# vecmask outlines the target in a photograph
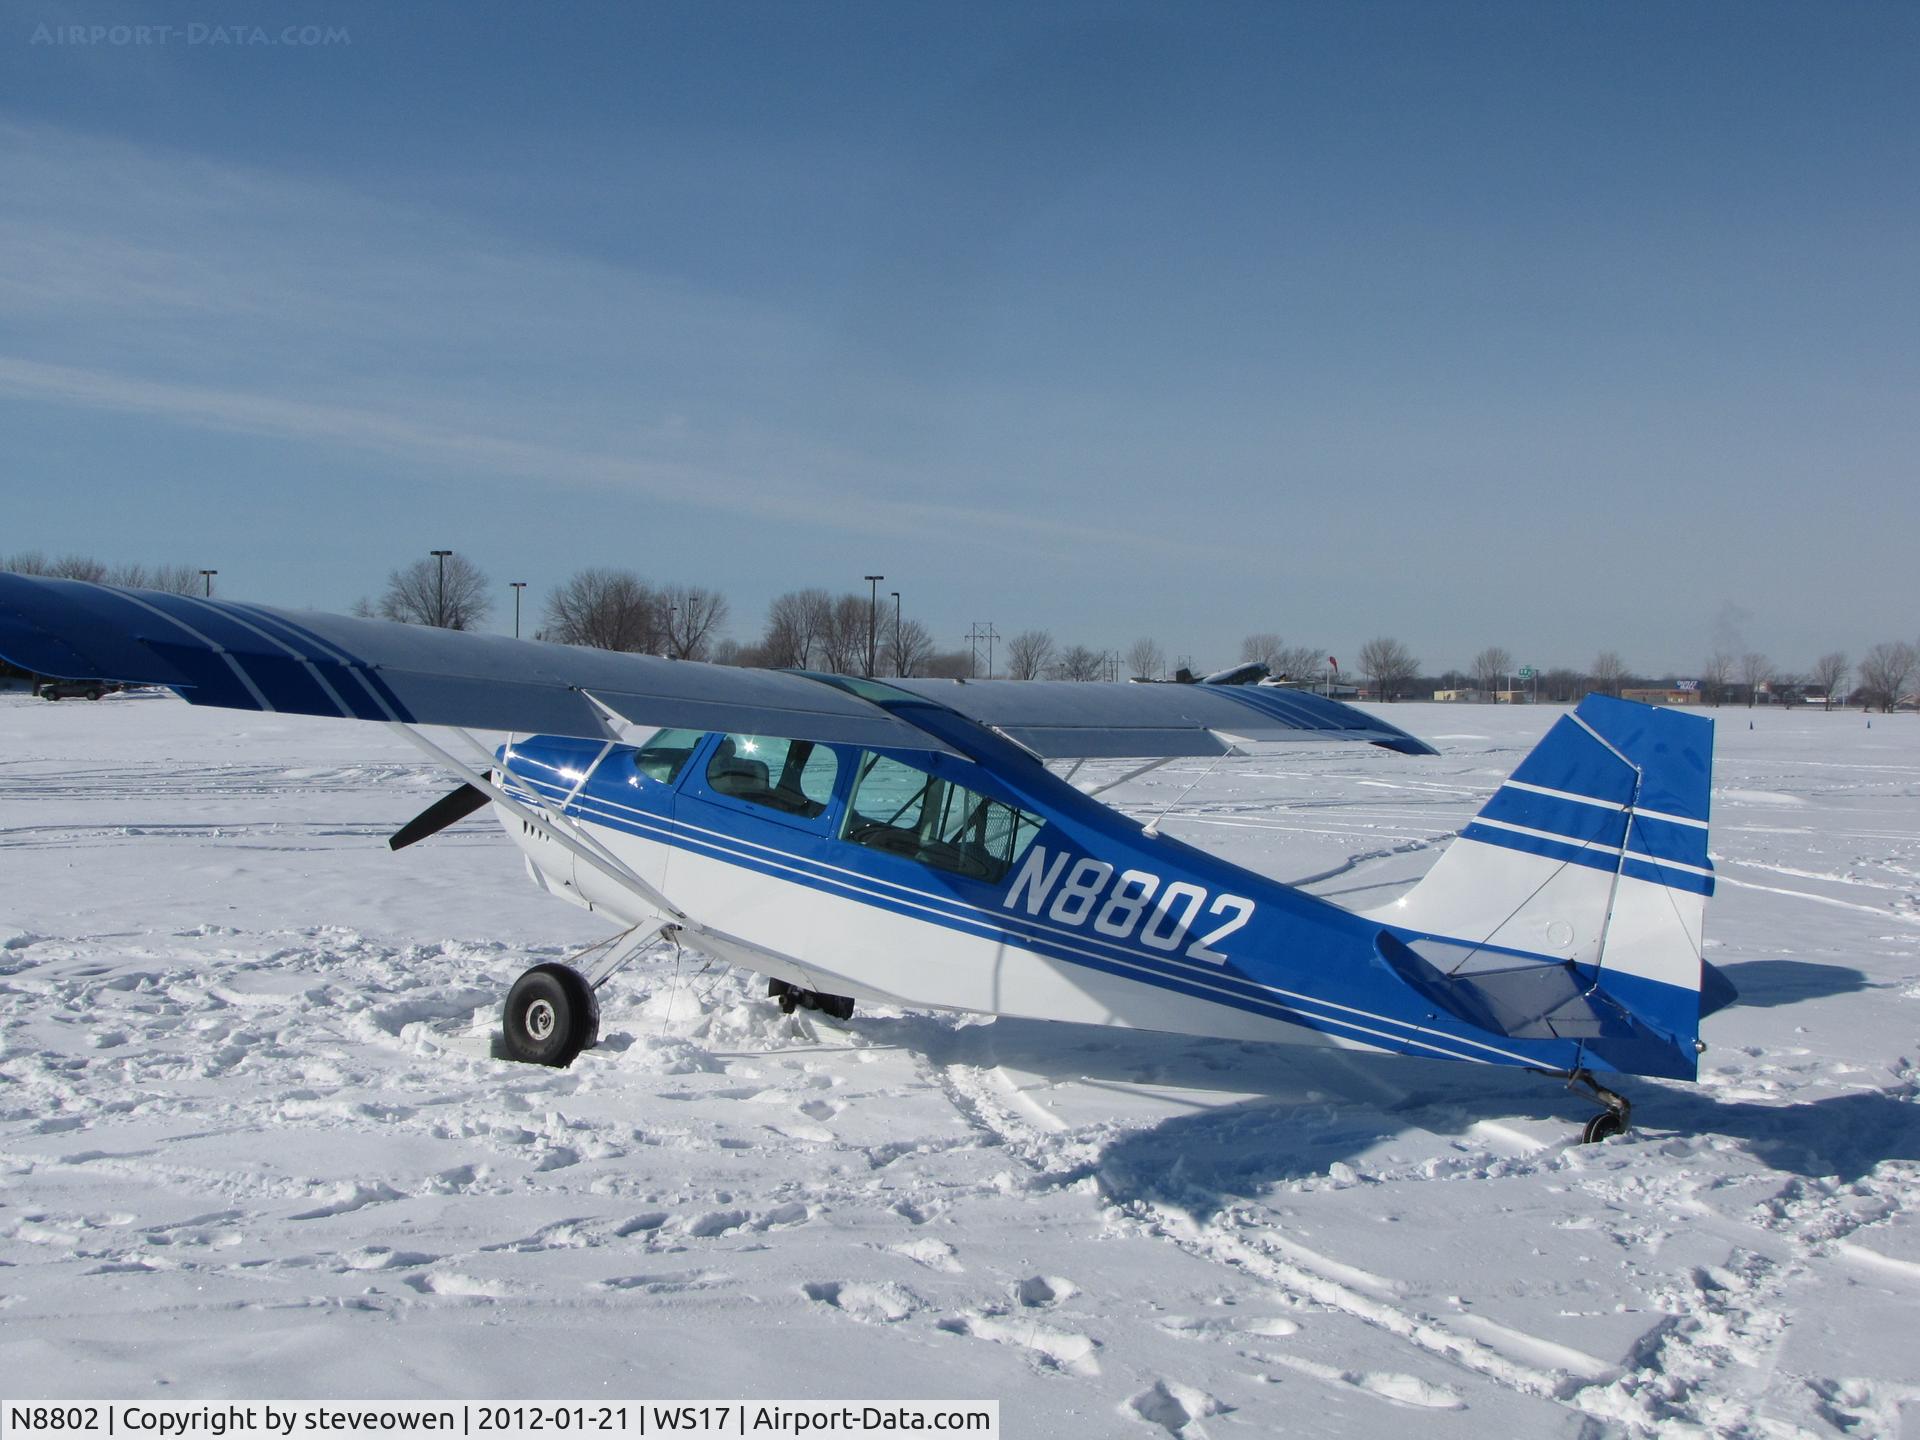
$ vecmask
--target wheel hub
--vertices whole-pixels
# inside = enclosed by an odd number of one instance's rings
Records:
[[[544,1041],[554,1033],[557,1025],[557,1016],[553,1005],[545,998],[536,998],[525,1010],[524,1025],[529,1037],[536,1041]]]

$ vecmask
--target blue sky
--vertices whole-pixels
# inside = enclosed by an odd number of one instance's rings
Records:
[[[1920,11],[1907,4],[644,4],[101,4],[8,0],[0,28],[0,422],[6,479],[0,546],[218,567],[225,594],[337,610],[431,547],[460,549],[528,598],[586,563],[723,588],[748,639],[774,593],[806,584],[856,590],[876,570],[946,645],[978,620],[1118,649],[1144,634],[1203,664],[1230,659],[1249,630],[1351,653],[1372,634],[1399,635],[1436,671],[1499,643],[1526,661],[1583,665],[1608,646],[1644,670],[1693,669],[1720,633],[1791,664],[1920,631],[1913,562],[1920,525]],[[334,43],[259,43],[253,27],[328,26]]]

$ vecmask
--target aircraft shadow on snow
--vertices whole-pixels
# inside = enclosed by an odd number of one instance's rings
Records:
[[[1774,1008],[1830,996],[1854,993],[1874,987],[1864,972],[1848,966],[1786,959],[1758,959],[1725,964],[1718,968],[1739,994],[1738,1005],[1747,1008]]]
[[[1411,1130],[1464,1139],[1476,1124],[1519,1117],[1565,1124],[1570,1144],[1591,1102],[1544,1077],[1395,1056],[1362,1056],[1006,1018],[956,1029],[924,1015],[855,1022],[873,1043],[901,1045],[940,1065],[999,1066],[1022,1075],[1123,1091],[1136,1087],[1251,1096],[1215,1106],[1196,1094],[1191,1111],[1118,1136],[1085,1172],[1096,1176],[1112,1200],[1149,1200],[1184,1210],[1200,1223],[1271,1186],[1318,1178]],[[1912,1083],[1783,1105],[1721,1100],[1691,1087],[1648,1081],[1635,1084],[1636,1132],[1643,1142],[1671,1135],[1730,1138],[1765,1167],[1794,1175],[1856,1181],[1884,1160],[1920,1160],[1920,1087]],[[1866,987],[1865,977],[1847,967],[1756,960],[1736,968],[1737,978],[1768,1006]]]

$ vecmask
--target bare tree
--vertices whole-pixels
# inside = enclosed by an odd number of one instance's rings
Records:
[[[1419,662],[1405,646],[1395,638],[1375,637],[1362,646],[1359,657],[1361,671],[1373,680],[1377,698],[1383,701],[1393,701],[1418,672]]]
[[[823,588],[809,588],[785,593],[777,597],[770,606],[766,631],[761,647],[767,664],[772,667],[811,669],[824,662],[823,643],[832,622],[834,605],[833,598]]]
[[[829,673],[857,675],[864,671],[869,637],[869,597],[846,593],[830,603],[820,639],[820,657]]]
[[[883,652],[883,662],[887,673],[897,677],[911,677],[922,674],[934,651],[932,636],[922,623],[913,619],[896,620],[891,616],[886,625]]]
[[[1155,640],[1144,637],[1135,641],[1126,654],[1126,662],[1130,675],[1144,679],[1159,679],[1164,669],[1165,663],[1164,652]]]
[[[1842,687],[1851,668],[1849,656],[1844,652],[1835,651],[1821,655],[1812,667],[1812,679],[1825,693],[1824,708],[1830,710],[1836,694]]]
[[[1760,652],[1747,652],[1740,659],[1740,671],[1743,682],[1747,688],[1747,702],[1750,709],[1756,704],[1758,690],[1772,678],[1773,668],[1767,657]]]
[[[1473,661],[1474,686],[1482,692],[1497,692],[1506,689],[1505,681],[1513,672],[1512,655],[1504,647],[1490,646],[1480,652]]]
[[[1708,657],[1703,668],[1702,683],[1706,689],[1709,703],[1717,706],[1724,697],[1734,671],[1735,662],[1732,653],[1722,649],[1716,649]]]
[[[925,663],[924,672],[927,677],[957,679],[970,678],[974,663],[974,658],[971,650],[935,651]]]
[[[51,563],[47,573],[55,577],[100,583],[107,581],[109,571],[105,564],[91,557],[70,552]]]
[[[206,587],[206,580],[196,567],[177,564],[163,564],[154,567],[149,573],[148,588],[175,594],[200,594]]]
[[[590,567],[580,570],[549,594],[545,604],[546,622],[545,637],[556,642],[627,652],[659,653],[664,641],[660,600],[656,593],[631,571],[606,567]]]
[[[1034,680],[1045,672],[1053,656],[1055,643],[1050,633],[1043,630],[1027,630],[1013,637],[1007,647],[1007,666],[1009,677],[1016,680]]]
[[[1106,669],[1106,659],[1102,653],[1094,651],[1083,645],[1073,645],[1064,650],[1051,667],[1051,675],[1057,679],[1080,682],[1089,682],[1101,679]]]
[[[1622,684],[1628,673],[1626,664],[1617,651],[1603,650],[1596,657],[1590,669],[1589,676],[1594,689],[1603,694],[1617,696]]]
[[[1860,686],[1867,708],[1878,706],[1889,712],[1895,709],[1920,663],[1920,654],[1915,647],[1904,642],[1885,642],[1875,645],[1865,654],[1858,668]]]
[[[663,610],[663,627],[668,653],[678,659],[705,659],[728,617],[729,606],[725,597],[717,591],[694,585],[675,585],[662,590],[659,597]]]
[[[444,583],[441,578],[440,557],[424,558],[390,573],[386,590],[379,602],[379,613],[385,619],[464,631],[483,622],[491,607],[488,580],[478,566],[457,552],[444,557]]]
[[[1275,669],[1274,659],[1284,647],[1283,636],[1273,632],[1256,632],[1243,637],[1238,658],[1241,663],[1257,662],[1266,665],[1271,674]]]
[[[0,570],[26,575],[40,575],[83,580],[139,589],[149,589],[178,594],[200,593],[202,581],[197,568],[181,565],[162,565],[151,567],[137,562],[110,567],[89,557],[72,553],[52,562],[40,551],[23,551],[6,558],[0,565]]]
[[[1585,677],[1578,671],[1562,666],[1548,671],[1539,677],[1537,693],[1553,703],[1568,703],[1579,700],[1586,690]]]
[[[1267,660],[1270,676],[1298,681],[1308,681],[1319,675],[1326,666],[1325,653],[1316,646],[1296,644],[1277,648]]]

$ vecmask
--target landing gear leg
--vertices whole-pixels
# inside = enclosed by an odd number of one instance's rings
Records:
[[[1631,1123],[1631,1104],[1625,1097],[1599,1084],[1588,1070],[1581,1069],[1568,1076],[1570,1088],[1582,1089],[1608,1108],[1590,1119],[1583,1128],[1582,1143],[1591,1144],[1625,1133]]]
[[[1607,1108],[1591,1118],[1582,1129],[1582,1143],[1591,1144],[1625,1133],[1629,1129],[1631,1121],[1631,1104],[1627,1098],[1600,1084],[1589,1070],[1582,1068],[1569,1071],[1537,1069],[1533,1072],[1565,1081],[1570,1089],[1581,1091]]]
[[[502,1037],[508,1056],[519,1062],[567,1068],[582,1050],[592,1047],[598,1036],[599,1011],[595,992],[629,961],[660,938],[677,938],[678,926],[666,922],[648,927],[636,927],[614,938],[596,961],[582,970],[566,964],[544,963],[523,973],[510,990],[503,1009]]]

